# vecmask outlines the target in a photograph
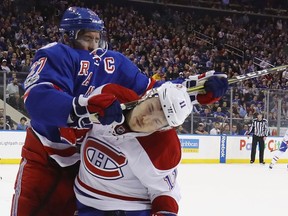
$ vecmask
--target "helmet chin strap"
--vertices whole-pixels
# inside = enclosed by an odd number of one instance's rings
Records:
[[[74,39],[77,40],[79,32],[80,32],[80,30],[77,30],[76,32],[75,30]]]

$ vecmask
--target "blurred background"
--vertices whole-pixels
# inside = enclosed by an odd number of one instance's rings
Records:
[[[0,129],[7,130],[25,130],[29,122],[29,115],[26,111],[23,101],[24,90],[23,85],[36,50],[52,42],[57,42],[60,38],[58,23],[64,10],[70,6],[88,7],[93,10],[104,20],[110,49],[120,51],[136,64],[143,73],[158,80],[171,80],[180,76],[185,77],[202,73],[211,70],[226,73],[229,78],[267,68],[288,64],[288,10],[288,1],[280,0],[158,0],[74,0],[61,1],[55,0],[48,1],[26,0],[2,0],[0,8]],[[216,134],[243,135],[257,112],[263,113],[269,124],[271,135],[282,135],[288,125],[288,71],[271,74],[231,85],[225,96],[217,103],[207,106],[195,105],[191,115],[182,126],[178,127],[178,134]]]

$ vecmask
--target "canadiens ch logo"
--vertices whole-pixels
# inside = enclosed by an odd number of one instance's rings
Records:
[[[121,125],[117,126],[116,125],[115,130],[118,135],[124,134],[126,131],[125,127]]]
[[[119,152],[107,144],[103,143],[99,140],[93,139],[88,139],[83,150],[84,155],[83,159],[86,170],[92,175],[98,178],[109,180],[113,180],[118,179],[123,177],[123,173],[121,168],[127,164],[127,160],[123,153]]]

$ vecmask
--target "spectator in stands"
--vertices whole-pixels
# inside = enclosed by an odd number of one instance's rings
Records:
[[[235,118],[239,118],[240,116],[239,111],[240,113],[240,108],[238,104],[239,103],[233,103],[231,108],[232,110],[232,117]]]
[[[11,62],[9,66],[9,69],[10,67],[11,71],[15,71],[20,72],[21,71],[21,67],[19,63],[18,64],[17,59],[18,58],[14,57],[12,59],[11,57]]]
[[[235,124],[232,125],[231,135],[239,135],[238,128],[239,127]]]
[[[210,57],[210,58],[206,63],[205,65],[207,70],[209,70],[213,68],[213,57]]]
[[[213,112],[213,116],[214,114],[217,110],[219,106],[220,108],[220,104],[218,100],[217,102],[216,102],[212,105],[211,112],[212,114]]]
[[[234,97],[232,101],[232,103],[235,103],[240,104],[240,100],[239,93],[236,93],[234,96]]]
[[[28,55],[22,56],[25,58],[22,58],[21,65],[24,65],[26,61],[30,61],[29,60],[31,61],[32,60],[32,56],[30,54],[26,54]]]
[[[5,39],[2,35],[0,38],[0,46],[1,50],[7,50],[7,45],[5,41]]]
[[[11,71],[11,70],[7,65],[7,59],[2,59],[1,66],[1,70],[6,72],[8,75]]]
[[[288,70],[286,70],[282,72],[282,77],[283,79],[288,80]]]
[[[223,123],[222,125],[222,129],[221,134],[226,135],[230,135],[230,125],[227,123]]]
[[[174,73],[173,68],[174,67],[170,66],[167,68],[166,75],[166,79],[167,81],[176,79],[178,77],[177,74]]]
[[[230,107],[229,109],[227,101],[223,101],[222,104],[221,109],[223,113],[227,116],[231,115],[230,114]]]
[[[250,104],[252,104],[257,105],[258,101],[258,95],[254,95],[252,101],[251,99]]]
[[[159,68],[156,72],[155,70],[154,76],[153,74],[152,78],[158,81],[160,81],[166,78],[164,76],[164,72],[162,72]]]
[[[249,129],[248,124],[244,124],[242,128],[239,132],[239,135],[245,135],[248,130]]]
[[[14,129],[14,125],[12,120],[10,116],[8,115],[6,115],[6,128],[7,130]],[[4,128],[4,110],[3,108],[0,108],[0,117],[2,117],[3,119],[1,125],[2,123],[2,128]]]
[[[211,129],[213,121],[214,121],[214,117],[212,113],[211,112],[210,108],[207,106],[204,107],[204,110],[202,106],[199,106],[198,105],[200,111],[199,112],[200,121],[204,123],[205,123],[207,128],[205,128],[209,131]],[[194,108],[197,107],[197,106],[193,106],[194,115],[195,115],[195,111]]]
[[[209,133],[205,130],[205,126],[204,123],[200,122],[198,125],[198,126],[195,131],[195,134],[205,135]]]
[[[12,83],[14,79],[17,78],[17,73],[14,71],[11,72],[11,78],[10,76],[7,80],[7,84],[11,83],[11,81]]]
[[[246,114],[244,118],[244,122],[247,124],[251,122],[252,121],[254,117],[254,113],[253,110],[249,110],[247,114]]]
[[[18,79],[16,78],[14,78],[12,82],[8,84],[6,89],[6,93],[8,96],[8,103],[15,108],[19,110],[21,107],[22,109],[21,102],[20,94],[19,90]]]
[[[26,117],[22,117],[21,116],[20,121],[17,125],[16,130],[26,130],[28,126],[28,122]]]
[[[216,112],[213,113],[213,114],[215,121],[221,122],[225,121],[225,119],[229,116],[225,115],[222,111],[222,108],[220,107],[218,107]]]
[[[188,132],[181,124],[177,129],[177,133],[180,134],[189,134],[189,130]]]
[[[277,127],[277,114],[279,113],[275,112],[269,112],[269,126],[271,127],[275,126],[273,127]]]
[[[31,59],[30,58],[26,58],[22,64],[21,62],[21,72],[27,72],[27,74],[28,74],[31,64]]]
[[[221,133],[220,128],[221,127],[219,122],[215,122],[213,123],[214,127],[210,130],[210,135],[219,135]]]
[[[4,121],[4,116],[2,115],[0,115],[0,130],[4,130],[4,126],[6,130],[11,130],[11,128],[7,121],[6,122],[6,127]]]
[[[244,118],[247,114],[246,107],[246,103],[242,104],[244,105],[240,104],[239,107],[239,116],[240,118]]]

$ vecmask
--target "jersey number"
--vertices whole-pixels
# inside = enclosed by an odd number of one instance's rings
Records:
[[[42,70],[43,69],[45,64],[47,60],[47,58],[46,57],[42,57],[37,61],[35,61],[32,65],[30,69],[30,71],[25,81],[24,86],[26,88],[30,86],[34,83],[39,79],[39,74]]]
[[[175,184],[177,176],[177,170],[175,170],[177,169],[173,170],[172,174],[168,175],[164,177],[164,181],[166,181],[166,183],[167,183],[170,190],[172,190],[175,186]]]

